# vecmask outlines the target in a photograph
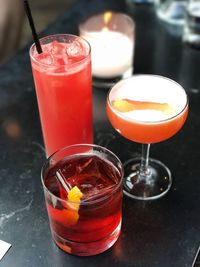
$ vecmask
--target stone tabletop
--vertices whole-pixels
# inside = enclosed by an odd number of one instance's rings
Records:
[[[0,171],[0,239],[13,245],[0,263],[4,267],[36,267],[78,267],[107,266],[130,267],[191,267],[197,254],[200,242],[200,163],[200,80],[199,76],[200,62],[200,52],[184,45],[181,38],[181,30],[165,24],[157,19],[153,6],[138,6],[126,7],[123,3],[116,1],[81,0],[77,3],[45,31],[41,36],[53,33],[71,33],[78,34],[78,24],[85,18],[100,11],[110,9],[123,11],[132,16],[136,23],[136,41],[134,63],[134,73],[148,73],[166,76],[180,83],[187,91],[189,98],[189,116],[182,130],[175,136],[167,141],[153,145],[151,149],[151,156],[157,158],[163,162],[171,169],[173,177],[173,186],[167,195],[161,199],[147,202],[141,201],[135,201],[124,197],[123,204],[123,222],[121,236],[115,245],[103,254],[91,257],[75,257],[62,252],[52,241],[44,201],[40,177],[40,171],[45,158],[37,105],[28,53],[29,45],[5,65],[0,67]],[[105,146],[117,154],[123,162],[136,154],[140,154],[140,145],[126,140],[114,131],[109,123],[105,113],[105,104],[107,92],[104,88],[93,88],[93,99],[95,143]]]

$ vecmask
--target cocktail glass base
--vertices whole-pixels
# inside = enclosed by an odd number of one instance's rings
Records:
[[[172,180],[171,173],[167,166],[166,166],[161,162],[157,160],[149,158],[148,172],[145,175],[141,174],[140,167],[141,161],[140,157],[135,159],[130,159],[124,163],[124,179],[123,183],[124,187],[124,194],[131,198],[139,200],[152,200],[157,199],[165,195],[169,190],[172,184]]]
[[[69,240],[65,239],[58,235],[52,230],[52,235],[55,242],[58,247],[64,251],[70,254],[72,254],[78,256],[90,256],[94,255],[99,254],[107,250],[114,245],[118,238],[120,234],[121,230],[121,222],[120,222],[113,232],[106,236],[98,240],[94,240],[89,242],[81,242]]]

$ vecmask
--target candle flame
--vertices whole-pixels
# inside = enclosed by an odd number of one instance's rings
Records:
[[[106,12],[105,12],[103,16],[105,24],[107,25],[109,22],[112,16],[112,12],[108,11]]]

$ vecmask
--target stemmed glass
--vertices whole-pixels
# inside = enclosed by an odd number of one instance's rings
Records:
[[[142,144],[142,153],[141,158],[134,158],[127,161],[124,165],[125,174],[124,181],[124,193],[131,198],[145,200],[157,199],[166,194],[169,190],[172,184],[172,178],[170,170],[161,162],[155,159],[149,158],[149,154],[150,144],[163,141],[171,137],[181,129],[186,119],[188,112],[188,98],[184,89],[179,84],[172,80],[161,76],[153,75],[135,75],[130,78],[120,81],[109,91],[107,99],[107,104],[106,108],[108,117],[112,125],[121,135],[130,140]]]

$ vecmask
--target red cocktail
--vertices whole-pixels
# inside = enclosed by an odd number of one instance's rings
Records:
[[[145,200],[158,198],[164,195],[169,190],[172,183],[171,174],[168,168],[162,163],[153,159],[149,159],[149,148],[151,143],[156,143],[170,138],[180,130],[185,122],[188,112],[188,98],[183,88],[175,82],[162,76],[150,75],[134,75],[133,77],[120,82],[113,87],[109,93],[107,101],[107,112],[109,120],[115,129],[123,136],[130,140],[143,144],[142,155],[142,159],[132,159],[125,163],[125,176],[124,183],[125,193],[132,198]]]
[[[66,252],[76,255],[80,255],[84,256],[97,254],[106,250],[114,244],[120,234],[122,214],[121,215],[122,193],[122,176],[123,172],[121,164],[117,157],[111,152],[104,148],[93,145],[75,145],[63,149],[52,155],[47,161],[43,168],[42,175],[42,181],[44,189],[46,204],[49,217],[52,235],[57,245]],[[66,191],[59,179],[60,175],[68,189]]]
[[[79,143],[93,143],[92,116],[92,94],[91,71],[91,65],[90,46],[86,41],[79,37],[72,35],[53,35],[41,39],[40,42],[42,46],[43,54],[38,54],[34,44],[31,48],[30,52],[33,75],[35,84],[39,109],[46,152],[47,156],[64,146]]]

